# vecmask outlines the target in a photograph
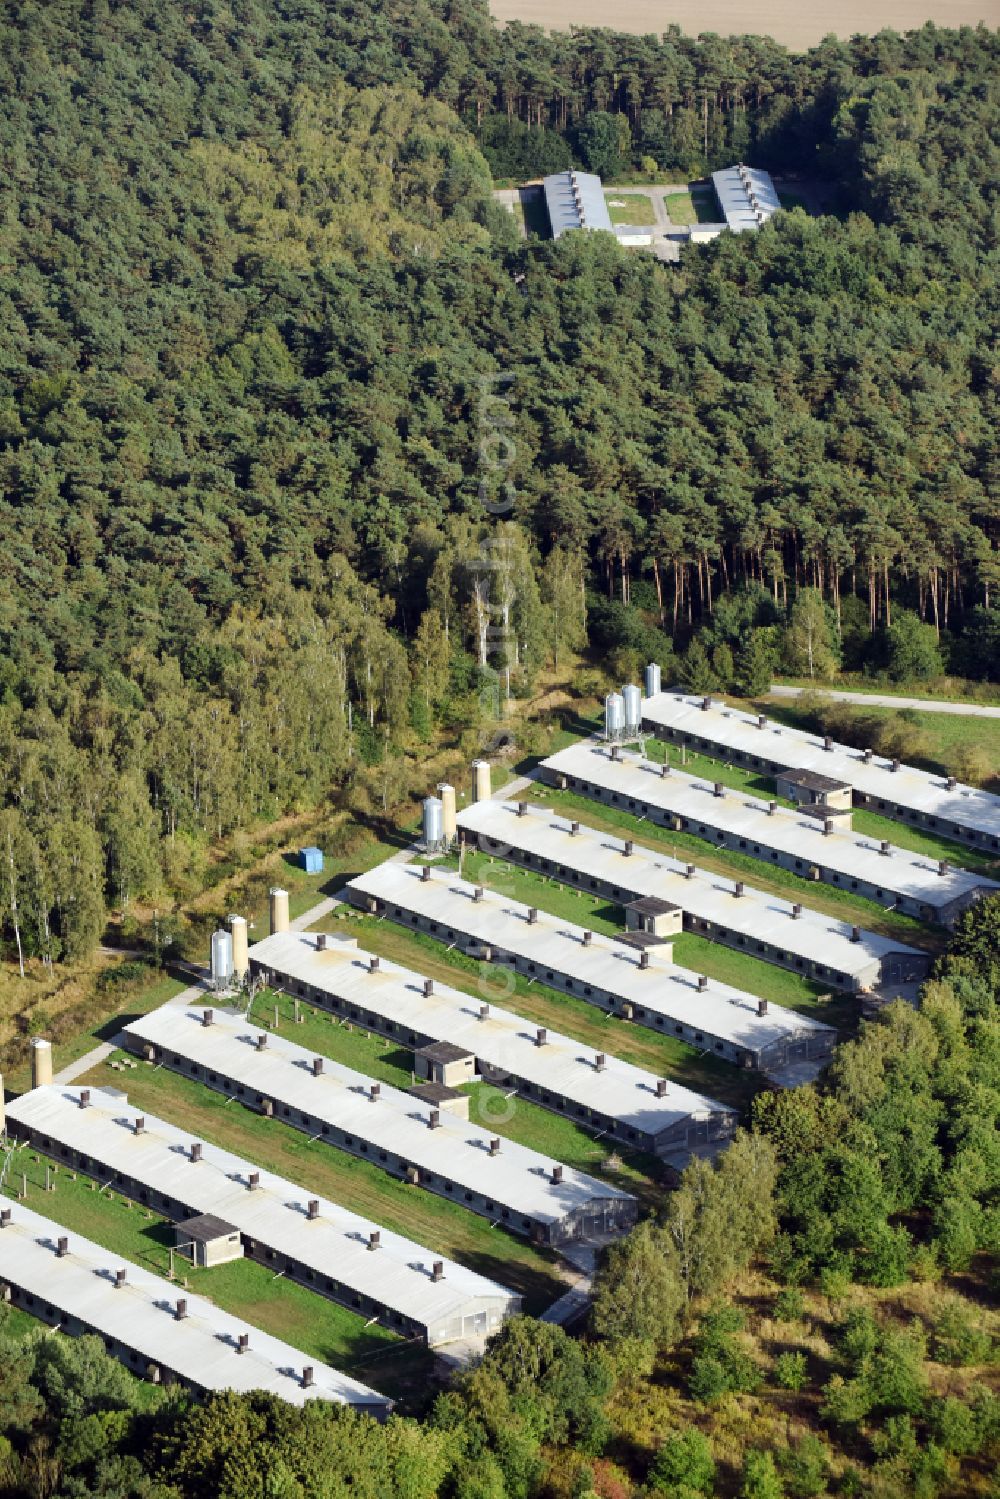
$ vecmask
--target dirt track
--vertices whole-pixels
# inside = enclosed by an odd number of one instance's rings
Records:
[[[980,20],[993,27],[1000,25],[1000,0],[844,0],[832,7],[827,0],[801,0],[794,5],[785,0],[708,0],[620,0],[613,6],[606,0],[491,0],[491,11],[500,22],[516,19],[557,30],[574,25],[602,26],[642,34],[662,32],[673,22],[692,35],[711,30],[722,34],[769,34],[790,48],[802,50],[817,43],[832,30],[845,37],[858,32],[872,33],[886,27],[901,31],[917,28],[930,19],[942,26],[976,25]]]

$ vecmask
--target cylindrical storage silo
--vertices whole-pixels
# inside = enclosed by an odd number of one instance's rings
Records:
[[[45,1038],[35,1037],[31,1039],[32,1071],[32,1087],[40,1087],[52,1083],[53,1075],[51,1042]]]
[[[620,739],[624,729],[624,704],[621,695],[616,693],[606,695],[605,702],[605,736],[610,740]]]
[[[637,734],[641,726],[641,693],[639,687],[633,683],[623,686],[622,693],[622,698],[624,710],[624,724],[626,734],[630,735]]]
[[[441,783],[437,786],[442,808],[442,828],[444,840],[449,844],[453,843],[457,835],[456,808],[456,795],[455,788],[448,783]]]
[[[237,979],[242,980],[246,975],[249,968],[248,953],[248,929],[246,919],[241,916],[234,914],[229,916],[229,924],[232,943],[232,964],[233,972]]]
[[[210,958],[211,976],[213,984],[216,988],[225,988],[231,983],[233,972],[233,945],[230,933],[221,928],[213,933],[211,940]]]
[[[440,848],[443,840],[443,827],[442,804],[441,799],[434,797],[426,797],[423,802],[423,840],[425,848],[429,850],[436,850]]]
[[[289,899],[287,891],[279,887],[272,887],[269,892],[269,903],[270,931],[272,935],[289,931]]]
[[[661,669],[658,663],[652,662],[646,666],[644,676],[645,696],[648,699],[661,693]]]
[[[489,762],[482,760],[477,760],[472,764],[473,780],[473,801],[476,802],[491,799],[491,771]]]

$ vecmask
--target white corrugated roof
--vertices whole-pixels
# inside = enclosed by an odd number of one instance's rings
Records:
[[[740,837],[778,851],[925,904],[939,907],[983,889],[1000,888],[987,878],[953,866],[940,875],[937,860],[893,845],[888,856],[880,854],[880,840],[836,827],[827,836],[816,819],[799,809],[779,806],[769,815],[767,802],[724,787],[723,796],[715,796],[713,783],[673,769],[663,778],[660,765],[625,751],[614,761],[607,746],[582,741],[560,751],[543,762],[543,768],[559,774],[574,776],[643,804]]]
[[[772,1006],[765,1017],[758,1014],[758,999],[713,979],[699,992],[696,974],[665,959],[656,946],[648,950],[649,968],[639,968],[639,951],[623,942],[594,932],[588,946],[583,946],[584,928],[539,910],[535,922],[528,922],[529,907],[485,887],[480,900],[473,900],[476,886],[447,871],[434,869],[430,881],[421,879],[417,867],[388,862],[352,880],[350,887],[416,913],[498,949],[525,957],[543,970],[547,967],[642,1007],[754,1052],[804,1033],[832,1033],[829,1027],[787,1009]],[[480,1023],[474,1018],[477,1008],[465,995],[436,988],[431,1001],[415,996],[405,1007],[409,1023],[442,1035],[459,1036],[471,1046],[480,1040]],[[357,1002],[371,1007],[373,990],[379,1011],[400,1014],[397,992],[404,979],[400,978],[384,991],[363,982],[356,984]],[[268,953],[281,939],[269,938],[254,948],[254,955]],[[412,975],[396,970],[408,979],[407,1000],[412,992]],[[475,1049],[483,1054],[481,1041]]]
[[[332,979],[338,993],[348,994],[359,1006],[377,1007],[421,1033],[445,1032],[444,1039],[467,1045],[469,1051],[489,1065],[655,1138],[687,1118],[706,1119],[711,1115],[733,1113],[727,1106],[668,1080],[665,1096],[658,1097],[656,1075],[609,1055],[603,1072],[595,1072],[593,1052],[581,1043],[548,1028],[544,1047],[536,1044],[537,1025],[491,1003],[488,1020],[480,1020],[480,1001],[436,983],[431,998],[424,997],[422,980],[410,971],[380,959],[378,972],[372,976],[358,949],[328,938],[325,952],[296,939],[297,934],[277,934],[252,947],[251,958],[324,989]],[[422,883],[418,866],[382,865],[382,870],[398,871],[415,886]],[[369,889],[366,875],[351,884],[362,890]],[[435,1005],[435,1000],[443,1001],[444,1011]]]
[[[635,895],[654,895],[680,906],[686,912],[746,937],[748,947],[756,940],[809,961],[827,965],[834,979],[841,974],[867,984],[877,972],[880,961],[891,953],[914,953],[918,950],[863,929],[858,943],[851,941],[851,926],[803,906],[799,919],[792,919],[792,903],[761,891],[744,882],[743,897],[735,898],[735,882],[696,867],[691,879],[685,877],[686,863],[635,843],[631,857],[623,858],[625,839],[613,838],[581,823],[577,836],[570,834],[571,821],[544,807],[531,806],[519,817],[516,803],[481,801],[460,812],[458,826],[597,879]]]
[[[941,822],[940,832],[947,832],[947,823],[979,833],[986,840],[1000,840],[1000,796],[958,784],[950,788],[946,777],[903,765],[893,772],[891,760],[876,755],[866,763],[863,752],[836,742],[826,751],[823,738],[768,719],[762,730],[755,716],[714,703],[706,710],[701,709],[702,698],[664,693],[642,700],[643,721],[714,741],[723,750],[736,750],[751,756],[759,756],[781,767],[816,771],[842,780],[864,795],[916,811]]]
[[[22,1205],[8,1203],[12,1221],[0,1233],[0,1275],[46,1306],[68,1314],[102,1336],[111,1339],[202,1389],[245,1391],[266,1390],[297,1406],[317,1397],[387,1413],[392,1403],[374,1390],[227,1313],[203,1297],[186,1292],[187,1315],[179,1321],[174,1314],[179,1288]],[[68,1237],[68,1253],[60,1258],[55,1252],[59,1237]],[[313,1367],[313,1385],[304,1388],[302,1378],[305,1365]],[[236,1351],[240,1334],[249,1334],[249,1348],[241,1355]],[[116,1271],[125,1268],[128,1282],[120,1289],[115,1286]]]
[[[317,1195],[99,1089],[92,1089],[90,1106],[79,1108],[79,1087],[54,1084],[32,1090],[8,1106],[9,1119],[44,1133],[57,1142],[85,1152],[110,1171],[119,1171],[199,1212],[211,1212],[232,1223],[242,1234],[314,1268],[318,1275],[330,1275],[357,1293],[371,1298],[432,1331],[457,1315],[469,1316],[498,1304],[508,1311],[518,1310],[520,1298],[504,1287],[327,1199],[320,1198],[319,1217],[309,1221],[306,1204]],[[444,1277],[436,1282],[431,1279],[432,1264],[444,1260]],[[380,1230],[380,1250],[368,1249],[370,1232]],[[202,1143],[202,1160],[190,1160],[190,1144]],[[260,1186],[252,1191],[247,1187],[251,1170],[259,1172]],[[173,1010],[180,1030],[190,1012]],[[140,1116],[146,1120],[143,1132],[136,1135],[133,1122]],[[305,1078],[298,1085],[298,1098],[304,1103]],[[221,1035],[223,1017],[211,1030]]]
[[[127,1026],[128,1033],[186,1056],[224,1076],[371,1143],[374,1147],[480,1194],[485,1190],[488,1170],[489,1191],[500,1205],[543,1223],[556,1223],[594,1200],[616,1195],[615,1190],[567,1167],[559,1184],[550,1182],[551,1160],[513,1141],[507,1141],[499,1156],[489,1158],[490,1131],[441,1109],[438,1128],[429,1128],[431,1106],[382,1081],[377,1104],[369,1101],[373,1079],[324,1056],[321,1076],[312,1075],[312,1052],[219,1010],[211,1027],[201,1024],[201,1013],[170,1006]],[[254,1039],[267,1034],[266,1050],[256,1051]]]
[[[599,229],[614,231],[599,175],[573,171],[567,171],[543,178],[543,190],[554,239],[560,238],[563,233],[573,229]]]
[[[712,180],[718,202],[729,229],[736,233],[759,228],[758,210],[762,220],[766,221],[782,207],[769,173],[760,169],[738,165],[712,173]]]

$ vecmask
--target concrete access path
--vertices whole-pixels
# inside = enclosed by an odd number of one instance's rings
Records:
[[[821,686],[814,688],[806,688],[772,684],[769,697],[795,698],[809,692],[814,692],[837,701],[863,706],[873,706],[960,715],[1000,720],[1000,706],[902,696],[834,690]]]

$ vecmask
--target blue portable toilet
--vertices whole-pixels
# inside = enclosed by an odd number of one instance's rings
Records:
[[[299,850],[299,858],[301,866],[305,872],[311,874],[323,872],[324,866],[324,857],[322,851],[316,847],[307,847]]]

